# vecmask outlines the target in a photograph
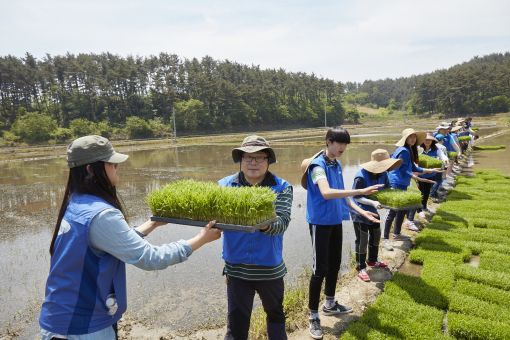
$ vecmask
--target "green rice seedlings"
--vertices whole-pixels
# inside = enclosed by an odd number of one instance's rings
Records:
[[[424,154],[420,154],[419,157],[419,166],[425,168],[429,169],[432,168],[440,168],[442,167],[442,163],[439,159]]]
[[[220,223],[234,224],[252,226],[275,217],[274,202],[277,196],[269,187],[222,187],[212,182],[200,182],[192,180],[181,180],[169,184],[158,190],[152,192],[147,196],[146,200],[154,216],[202,221],[215,220]]]
[[[380,340],[384,339],[386,340],[401,339],[401,337],[388,335],[382,331],[377,330],[372,328],[366,324],[357,320],[356,322],[351,322],[347,328],[346,332],[341,335],[340,340],[348,340],[371,339],[380,339]]]
[[[407,191],[394,189],[385,189],[371,195],[372,199],[376,200],[382,204],[383,206],[398,209],[404,209],[408,207],[413,207],[421,205],[421,196],[420,192],[412,190]]]
[[[451,152],[448,152],[448,158],[451,159],[455,159],[457,157],[458,153],[453,151],[449,151]]]
[[[490,151],[504,149],[507,147],[504,145],[475,145],[474,148],[475,150]]]
[[[510,274],[502,273],[498,271],[490,271],[472,267],[468,265],[460,265],[455,268],[455,277],[460,278],[479,283],[502,289],[508,291],[510,290]]]
[[[471,139],[471,137],[469,136],[459,136],[458,138],[459,142],[469,142]]]
[[[460,279],[455,282],[455,289],[456,291],[465,295],[472,296],[478,299],[492,303],[501,305],[506,307],[510,306],[510,291],[508,291],[469,281]]]
[[[476,316],[491,320],[504,322],[510,320],[510,310],[506,307],[481,300],[474,297],[464,295],[457,292],[451,292],[449,297],[450,299],[449,310],[455,312]]]
[[[490,251],[484,251],[480,256],[480,263],[479,268],[488,270],[499,271],[505,272],[510,274],[510,255],[502,254],[498,252]]]
[[[510,339],[510,326],[507,322],[503,322],[488,320],[484,318],[452,312],[448,312],[448,333],[458,339],[498,339],[496,340]]]

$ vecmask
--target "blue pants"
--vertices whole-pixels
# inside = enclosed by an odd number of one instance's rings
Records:
[[[272,280],[256,281],[249,281],[227,276],[228,317],[227,331],[224,340],[247,340],[248,336],[255,292],[258,293],[266,315],[268,339],[272,340],[283,340],[287,339],[285,328],[285,316],[283,310],[284,283],[282,278]]]

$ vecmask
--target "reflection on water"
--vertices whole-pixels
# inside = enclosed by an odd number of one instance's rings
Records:
[[[62,197],[68,171],[64,159],[55,159],[2,164],[0,174],[0,264],[4,274],[0,276],[0,295],[2,302],[0,309],[0,336],[7,326],[20,320],[25,320],[20,330],[21,337],[32,337],[37,331],[37,317],[44,292],[44,286],[49,264],[48,248],[55,220]],[[151,322],[156,326],[164,326],[174,329],[192,328],[209,323],[224,323],[226,313],[226,302],[224,280],[221,275],[221,243],[217,242],[203,248],[185,263],[162,271],[147,272],[128,266],[129,311],[137,314],[137,319]],[[119,190],[128,211],[130,224],[137,225],[150,217],[150,212],[144,200],[148,193],[174,180],[185,178],[210,181],[215,181],[238,170],[240,166],[232,163],[231,152],[232,146],[207,145],[130,152],[130,159],[119,168],[122,181]],[[321,135],[310,139],[319,146],[274,144],[278,162],[270,166],[272,171],[295,185],[295,194],[291,224],[285,236],[284,257],[289,270],[287,280],[292,281],[311,260],[311,249],[308,227],[305,221],[306,193],[299,185],[301,161],[317,152],[320,148]],[[349,188],[359,164],[369,160],[371,151],[380,147],[393,151],[393,145],[371,144],[351,144],[341,159],[346,184]],[[183,226],[167,225],[155,231],[148,239],[155,244],[159,244],[192,237],[198,229]],[[352,223],[344,224],[344,235],[343,270],[347,269],[353,240]],[[484,152],[477,158],[483,166],[499,161],[508,165],[509,148],[498,156]],[[490,144],[510,144],[508,136],[492,140]],[[398,139],[397,135],[376,135],[374,140]],[[373,131],[366,131],[362,133],[378,133]]]
[[[506,145],[506,149],[497,150],[491,151],[476,151],[475,156],[477,167],[479,168],[496,169],[501,171],[505,174],[510,175],[510,132],[505,134],[484,140],[480,145]]]

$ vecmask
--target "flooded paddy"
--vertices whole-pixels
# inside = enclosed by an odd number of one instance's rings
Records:
[[[2,271],[0,278],[0,337],[9,335],[32,339],[38,332],[37,318],[44,295],[44,286],[49,267],[49,242],[61,201],[68,170],[64,159],[58,158],[0,164],[0,267]],[[147,272],[128,265],[128,316],[151,326],[184,332],[222,324],[226,321],[226,292],[225,281],[222,275],[221,242],[217,241],[201,249],[186,262],[161,271]],[[184,178],[214,181],[239,170],[238,165],[232,164],[231,153],[232,145],[196,145],[140,151],[123,150],[131,156],[120,168],[121,183],[118,189],[127,209],[130,225],[137,225],[149,218],[150,212],[143,199],[148,193],[171,181]],[[316,135],[299,139],[299,135],[291,142],[306,142],[301,145],[285,144],[285,140],[273,137],[278,163],[271,165],[270,170],[289,181],[294,187],[294,199],[291,223],[284,237],[284,258],[289,272],[285,279],[288,286],[311,262],[311,247],[305,215],[306,207],[306,192],[300,186],[300,166],[302,159],[309,157],[319,150],[322,136]],[[351,144],[341,159],[346,184],[350,186],[359,164],[369,160],[371,151],[379,147],[387,148],[391,152],[394,148],[385,141],[398,139],[400,127],[384,133],[371,128],[370,131],[360,129],[354,133],[353,140],[370,141],[374,144]],[[192,237],[198,231],[193,226],[165,225],[153,232],[147,239],[155,245]],[[344,224],[343,271],[348,270],[350,253],[354,242],[352,222]],[[499,151],[482,153],[489,159]],[[504,144],[494,138],[486,144]],[[484,157],[476,156],[481,164],[477,168],[483,167]],[[508,154],[501,162],[508,162]],[[508,134],[505,140],[509,146]]]

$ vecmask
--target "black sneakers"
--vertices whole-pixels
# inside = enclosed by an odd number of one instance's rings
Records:
[[[313,319],[309,319],[309,330],[310,336],[314,339],[322,339],[323,337],[323,332],[320,324],[320,320],[319,318],[315,318]]]
[[[342,305],[335,301],[335,305],[334,306],[330,308],[326,307],[326,305],[323,305],[323,311],[324,315],[331,315],[344,314],[352,312],[352,308],[347,306]]]

